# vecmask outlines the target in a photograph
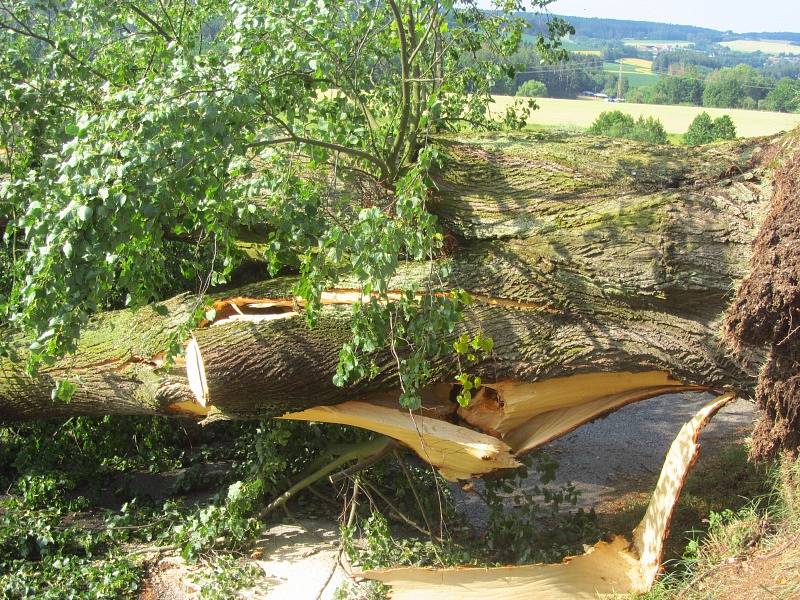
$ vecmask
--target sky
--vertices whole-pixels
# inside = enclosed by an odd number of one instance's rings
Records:
[[[599,17],[651,21],[700,26],[726,31],[731,30],[737,32],[768,31],[781,31],[800,32],[800,0],[587,0],[557,0],[547,7],[550,13],[586,17]]]

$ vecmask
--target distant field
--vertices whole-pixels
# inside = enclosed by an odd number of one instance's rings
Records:
[[[787,42],[768,40],[736,40],[734,41],[722,42],[721,44],[736,51],[747,52],[754,52],[759,51],[771,54],[779,54],[783,53],[792,54],[800,54],[800,46]]]
[[[574,54],[578,54],[596,56],[602,56],[602,52],[599,50],[573,50]]]
[[[596,46],[593,47],[590,43],[577,39],[564,37],[561,40],[562,45],[566,50],[574,52],[587,51],[594,52],[599,51]],[[523,34],[523,37],[533,38],[534,37],[527,34]]]
[[[742,137],[751,137],[770,134],[800,126],[800,114],[734,109],[722,109],[687,106],[673,106],[618,103],[609,103],[595,100],[540,98],[536,100],[540,108],[532,113],[529,123],[533,125],[552,126],[571,128],[588,128],[601,112],[613,110],[620,110],[635,117],[654,117],[660,119],[668,133],[679,134],[684,133],[695,116],[705,110],[714,118],[727,113],[735,123],[738,135]],[[503,110],[515,98],[507,96],[495,96],[495,106],[493,110]]]
[[[621,59],[621,62],[604,62],[603,67],[604,71],[612,73],[618,73],[620,69],[620,63],[622,63],[622,70],[629,82],[631,88],[655,85],[659,78],[659,75],[651,72],[650,67],[651,61],[639,59]],[[640,65],[624,61],[640,61],[647,64],[646,68]]]
[[[692,42],[677,40],[651,40],[643,39],[623,38],[623,42],[628,45],[635,46],[655,46],[659,47],[672,46],[686,47],[692,45]]]
[[[653,61],[651,60],[636,58],[623,58],[618,61],[625,65],[630,65],[637,68],[637,70],[641,70],[643,72],[650,72],[652,67]]]

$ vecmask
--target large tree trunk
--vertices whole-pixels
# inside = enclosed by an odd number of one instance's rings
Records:
[[[670,384],[646,380],[615,392],[637,391],[636,399],[664,392],[664,388],[733,390],[752,395],[764,351],[755,346],[733,355],[721,340],[721,322],[733,291],[747,273],[753,242],[770,204],[773,172],[794,149],[796,135],[688,149],[597,138],[541,139],[525,135],[441,141],[447,164],[436,177],[438,189],[432,208],[453,240],[447,286],[468,289],[476,299],[460,328],[482,331],[494,339],[494,352],[472,369],[487,382],[540,382],[582,373],[667,372]],[[24,351],[12,359],[0,359],[0,419],[38,418],[77,414],[144,413],[206,415],[210,411],[232,418],[272,416],[352,399],[375,401],[396,386],[394,358],[388,354],[377,356],[377,376],[342,390],[332,384],[339,346],[348,336],[349,305],[358,297],[351,289],[331,290],[317,327],[309,330],[289,295],[292,279],[277,279],[218,294],[215,323],[204,323],[193,334],[187,358],[164,370],[162,354],[197,300],[187,294],[138,311],[120,311],[99,315],[83,334],[77,353],[42,371],[35,380],[24,374]],[[79,385],[70,404],[50,399],[54,380],[68,378]],[[397,282],[426,278],[428,265],[407,264],[400,271]],[[451,382],[457,368],[449,358],[435,364],[439,380]],[[482,420],[467,410],[460,414],[470,422]]]

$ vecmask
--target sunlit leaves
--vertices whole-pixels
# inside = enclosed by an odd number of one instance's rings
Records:
[[[242,236],[259,237],[269,275],[288,271],[299,275],[295,293],[305,299],[310,325],[320,309],[320,292],[345,280],[359,288],[367,299],[353,308],[352,339],[342,350],[336,380],[340,385],[373,374],[375,353],[391,351],[399,369],[404,405],[415,405],[419,386],[432,374],[431,360],[453,349],[443,341],[453,330],[465,303],[463,296],[447,294],[445,266],[436,262],[444,239],[426,205],[429,193],[428,172],[438,159],[430,136],[450,128],[524,125],[527,108],[517,108],[495,123],[487,111],[491,84],[509,68],[503,61],[482,60],[465,66],[460,56],[481,51],[497,58],[511,55],[519,44],[524,23],[513,14],[517,3],[505,3],[489,13],[472,4],[418,0],[372,3],[361,0],[266,1],[262,0],[215,0],[111,3],[100,0],[13,4],[0,20],[0,114],[0,200],[15,272],[9,296],[0,296],[0,312],[31,337],[31,367],[74,349],[78,334],[92,314],[109,306],[139,305],[183,288],[203,294],[209,287],[225,282],[241,257],[236,245]],[[431,261],[429,281],[414,284],[396,279],[402,261]],[[186,334],[205,309],[202,303],[177,333]],[[181,340],[176,337],[170,350],[178,352]]]

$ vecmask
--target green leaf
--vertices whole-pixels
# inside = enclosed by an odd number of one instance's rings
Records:
[[[93,210],[90,206],[86,205],[82,205],[77,208],[76,213],[80,221],[87,221],[93,215]]]

